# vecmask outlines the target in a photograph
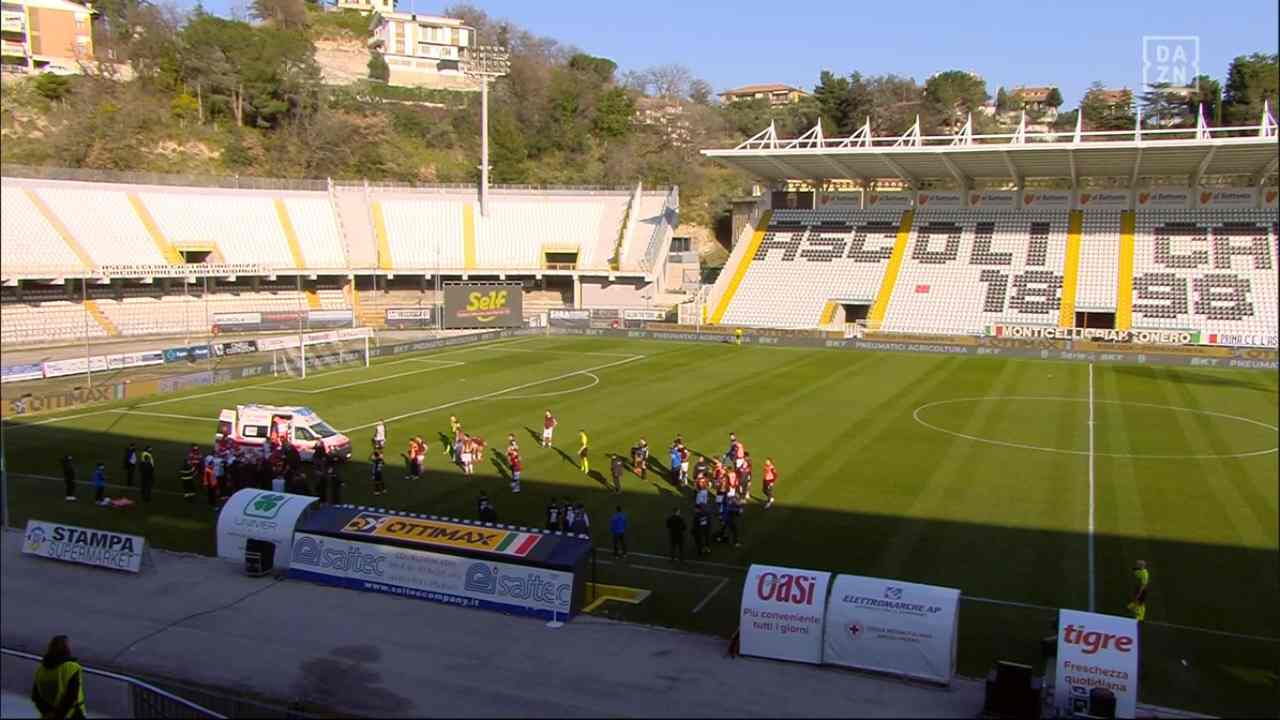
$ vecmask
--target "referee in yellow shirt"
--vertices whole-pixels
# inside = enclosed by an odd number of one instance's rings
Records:
[[[588,451],[589,441],[585,430],[580,429],[579,436],[581,446],[579,452],[580,462],[580,466],[582,473],[587,474],[589,473]]]
[[[1135,584],[1134,592],[1131,600],[1126,607],[1135,619],[1140,622],[1144,621],[1147,607],[1146,602],[1150,576],[1146,561],[1137,559],[1133,572]]]

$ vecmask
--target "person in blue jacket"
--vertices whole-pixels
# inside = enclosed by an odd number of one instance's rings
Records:
[[[678,484],[681,480],[681,471],[682,459],[681,454],[677,445],[672,443],[669,453],[669,460],[671,471],[672,484]]]
[[[625,536],[629,520],[619,504],[616,510],[610,521],[610,528],[613,540],[613,551],[614,557],[625,557],[627,554]]]
[[[100,506],[106,506],[109,502],[105,496],[105,488],[106,484],[105,467],[103,463],[97,463],[94,473],[92,477],[92,482],[95,489],[95,503]]]

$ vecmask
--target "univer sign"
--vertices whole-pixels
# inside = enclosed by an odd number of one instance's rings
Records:
[[[1090,691],[1096,688],[1108,689],[1115,697],[1115,718],[1134,718],[1136,709],[1138,670],[1138,627],[1135,619],[1063,609],[1059,613],[1055,701],[1059,716],[1064,717],[1090,713]]]
[[[522,327],[522,285],[518,283],[451,283],[445,285],[445,325],[446,329],[485,327]]]
[[[822,634],[827,605],[827,592],[831,575],[825,572],[761,565],[752,565],[744,582],[739,629],[741,654],[818,664],[822,661]]]
[[[345,534],[360,536],[374,536],[426,545],[457,548],[488,552],[524,558],[538,543],[542,536],[538,534],[401,516],[362,512],[351,519],[340,531]]]
[[[23,553],[36,555],[60,561],[73,562],[135,573],[139,572],[145,541],[144,537],[33,520],[28,521],[23,544]]]

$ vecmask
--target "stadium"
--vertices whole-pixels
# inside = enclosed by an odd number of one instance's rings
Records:
[[[1081,716],[1274,716],[1280,692],[1277,375],[1280,239],[1276,113],[1269,102],[1255,123],[1224,126],[1198,116],[1190,127],[1049,131],[976,132],[972,115],[952,133],[857,131],[829,138],[822,122],[788,138],[773,124],[731,146],[697,148],[703,159],[748,178],[755,191],[734,199],[727,260],[710,275],[682,232],[679,186],[490,186],[487,104],[478,184],[199,176],[7,163],[0,174],[0,341],[3,345],[4,691],[23,695],[49,636],[72,636],[104,716],[736,715]],[[748,687],[738,700],[680,697],[678,687],[701,674],[717,693]],[[626,543],[619,553],[611,518],[626,512]]]

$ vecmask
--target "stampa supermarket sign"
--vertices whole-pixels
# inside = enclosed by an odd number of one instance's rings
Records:
[[[27,523],[23,544],[23,553],[66,562],[73,562],[135,573],[139,572],[145,541],[144,537],[35,520],[31,519]]]

